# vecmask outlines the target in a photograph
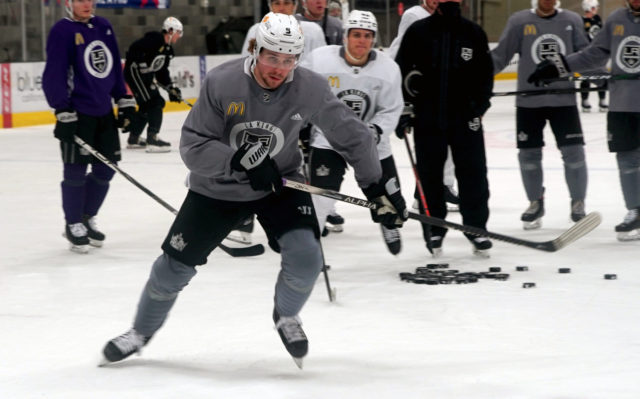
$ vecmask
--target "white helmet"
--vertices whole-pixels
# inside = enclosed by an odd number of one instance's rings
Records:
[[[178,34],[178,37],[181,37],[183,33],[183,26],[182,24],[177,18],[173,17],[169,17],[164,20],[162,27],[162,31],[172,34]]]
[[[270,12],[263,17],[256,31],[256,47],[253,53],[254,58],[257,58],[262,49],[267,49],[278,53],[300,55],[304,48],[304,39],[302,31],[298,22],[294,16]]]
[[[65,3],[65,10],[69,16],[70,17],[73,19],[73,11],[72,2],[75,0],[66,0]],[[96,4],[96,0],[93,0],[92,3],[93,3],[92,7],[95,13]]]
[[[594,8],[598,8],[599,7],[599,3],[598,0],[583,0],[582,3],[582,8],[584,12],[590,11]]]
[[[375,37],[377,30],[377,21],[373,13],[369,11],[352,10],[343,24],[345,39],[348,35],[349,30],[355,28],[369,30],[373,31]]]
[[[532,9],[535,10],[538,8],[538,0],[532,0],[531,2],[532,6]],[[554,8],[557,9],[559,9],[561,5],[561,4],[560,0],[557,0],[557,1]]]

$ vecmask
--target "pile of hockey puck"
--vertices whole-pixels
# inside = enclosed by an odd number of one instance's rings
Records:
[[[428,264],[423,267],[417,267],[414,273],[403,272],[398,274],[402,281],[418,284],[434,285],[451,284],[463,284],[476,283],[481,279],[490,279],[502,281],[508,280],[509,274],[505,273],[501,273],[501,268],[497,267],[492,267],[486,272],[461,272],[455,269],[450,269],[448,263],[440,263],[436,264]]]

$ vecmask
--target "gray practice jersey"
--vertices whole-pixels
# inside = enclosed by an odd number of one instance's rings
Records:
[[[395,59],[403,37],[407,29],[415,22],[419,20],[427,17],[431,15],[425,8],[420,5],[418,5],[410,8],[403,13],[399,24],[397,36],[392,42],[389,48],[387,53],[390,58]]]
[[[299,67],[291,72],[282,85],[274,90],[264,89],[257,84],[251,73],[251,57],[230,61],[210,70],[206,76],[198,99],[185,120],[180,141],[180,153],[185,164],[190,171],[187,182],[189,189],[212,198],[231,201],[250,201],[264,197],[270,193],[266,191],[255,191],[250,187],[246,173],[231,170],[230,161],[234,153],[243,143],[260,141],[269,147],[270,154],[282,176],[292,180],[303,181],[300,169],[302,158],[298,146],[299,130],[308,123],[320,125],[332,145],[354,168],[356,179],[361,187],[366,187],[381,180],[381,170],[374,141],[368,127],[346,106],[334,96],[323,77],[307,69]]]
[[[326,28],[324,18],[317,20],[310,20],[301,14],[296,14],[295,16],[297,20],[303,22],[303,21],[315,23],[323,30],[327,45],[337,44],[341,44],[343,40],[343,26],[341,20],[335,17],[331,16],[327,16],[326,21]]]
[[[316,23],[304,21],[298,21],[302,30],[304,39],[304,50],[299,59],[303,59],[305,55],[310,53],[315,49],[326,45],[325,37],[321,28]],[[256,30],[260,23],[256,23],[250,28],[246,36],[242,47],[241,54],[243,56],[249,56],[249,41],[256,38]]]
[[[391,59],[377,50],[371,50],[369,62],[362,66],[349,66],[344,57],[344,47],[333,45],[320,48],[311,53],[301,65],[306,67],[322,75],[328,82],[334,95],[351,108],[360,119],[369,124],[374,124],[380,127],[383,133],[377,146],[380,160],[392,156],[390,138],[396,127],[404,105],[401,84],[401,74],[398,65]],[[321,128],[314,126],[311,145],[317,148],[332,148],[331,144],[324,135]]]
[[[635,18],[627,8],[622,8],[613,12],[607,19],[602,29],[589,46],[578,52],[567,57],[567,62],[571,71],[580,72],[591,70],[597,67],[605,65],[607,61],[611,58],[611,74],[640,74],[640,18]],[[634,79],[632,80],[609,80],[610,102],[609,107],[610,111],[619,112],[640,112],[640,103],[638,95],[640,91],[640,80]]]
[[[582,17],[574,12],[561,9],[557,10],[556,15],[550,18],[544,18],[537,15],[533,9],[517,11],[508,20],[507,25],[501,35],[498,45],[492,52],[495,75],[506,67],[516,52],[519,56],[517,73],[518,77],[517,90],[530,90],[541,89],[527,82],[527,78],[534,72],[536,65],[550,55],[560,53],[566,56],[583,48],[589,43],[584,31]],[[548,94],[550,95],[516,96],[516,106],[528,108],[567,106],[576,106],[576,94]],[[575,84],[571,82],[554,82],[546,88],[574,88]]]

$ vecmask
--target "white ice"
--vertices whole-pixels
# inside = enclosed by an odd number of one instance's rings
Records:
[[[409,220],[402,231],[404,249],[397,258],[388,253],[366,209],[339,203],[338,210],[346,219],[345,231],[323,239],[332,286],[337,288],[337,303],[329,303],[322,276],[301,315],[311,345],[303,370],[299,371],[285,350],[271,322],[273,289],[280,257],[271,251],[256,258],[232,258],[217,249],[179,298],[166,323],[141,354],[105,368],[96,367],[104,343],[130,328],[139,295],[174,216],[118,174],[97,220],[107,237],[104,247],[83,255],[71,253],[61,235],[63,227],[60,190],[62,171],[59,150],[50,125],[0,131],[0,398],[411,398],[640,398],[640,242],[618,243],[613,229],[625,215],[614,154],[607,152],[605,113],[581,114],[585,132],[589,180],[587,211],[601,211],[604,221],[594,232],[556,253],[547,253],[495,241],[488,261],[472,257],[470,243],[458,232],[451,230],[445,240],[443,261],[462,271],[485,271],[496,265],[511,275],[509,281],[482,281],[467,285],[426,286],[401,282],[397,275],[434,261],[426,250],[418,223]],[[570,227],[568,195],[560,156],[550,131],[545,132],[544,164],[547,214],[539,231],[523,231],[519,217],[528,204],[520,180],[514,136],[514,98],[497,96],[484,120],[491,192],[489,230],[532,240],[551,240]],[[172,143],[172,153],[154,154],[125,149],[120,167],[176,208],[185,196],[185,168],[176,149],[185,112],[166,113],[161,136]],[[392,138],[405,196],[410,201],[414,178],[402,141]],[[362,197],[350,175],[342,191]],[[498,82],[495,91],[514,90],[514,82]],[[536,282],[536,289],[522,289],[522,282]],[[515,272],[516,265],[529,265],[529,272]],[[558,274],[558,267],[571,267],[571,274]],[[619,280],[604,280],[605,273],[616,273]],[[267,244],[260,230],[253,240]],[[460,223],[459,214],[452,213],[448,219]]]

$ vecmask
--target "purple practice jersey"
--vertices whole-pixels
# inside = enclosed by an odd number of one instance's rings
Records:
[[[73,109],[80,113],[92,116],[105,115],[112,110],[111,98],[118,100],[126,94],[119,52],[112,26],[105,18],[94,16],[87,23],[79,22],[66,18],[59,21],[51,28],[47,43],[47,60],[43,76],[43,89],[49,105],[55,109]]]

